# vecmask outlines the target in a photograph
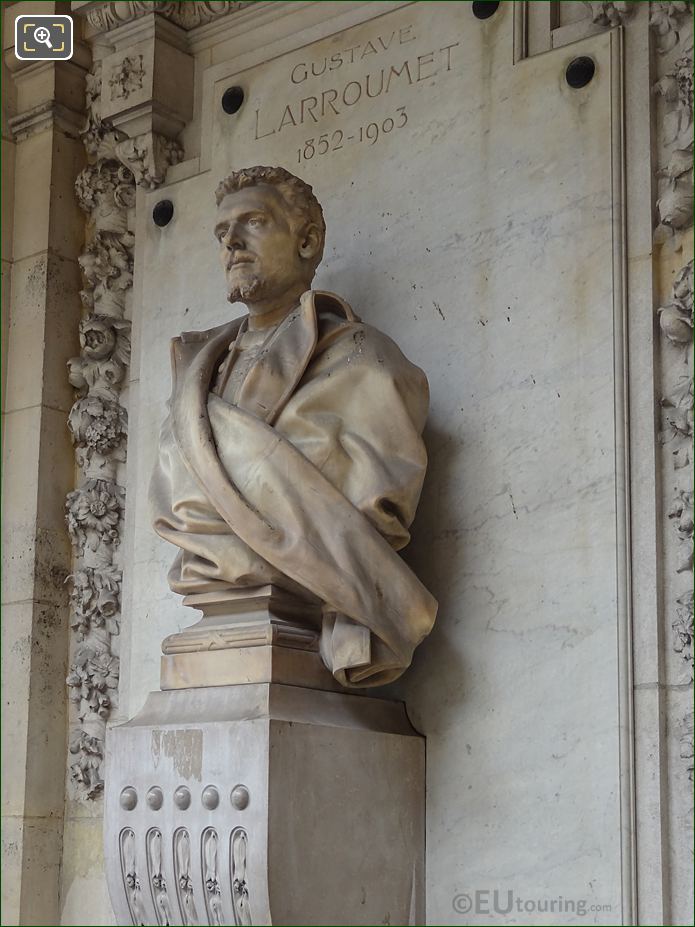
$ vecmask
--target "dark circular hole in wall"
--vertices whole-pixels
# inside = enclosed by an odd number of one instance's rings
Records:
[[[499,2],[494,2],[494,0],[475,0],[472,4],[472,10],[475,17],[479,19],[486,19],[492,16],[497,10],[499,6]]]
[[[171,200],[162,200],[155,205],[152,212],[152,217],[155,224],[160,227],[166,226],[172,219],[174,211],[174,206]]]
[[[593,78],[595,71],[595,64],[592,58],[586,56],[582,56],[572,60],[568,66],[565,74],[566,80],[569,86],[575,89],[579,89],[587,85]]]
[[[244,102],[244,92],[242,88],[238,86],[231,86],[223,93],[221,104],[224,112],[231,115],[237,112]]]

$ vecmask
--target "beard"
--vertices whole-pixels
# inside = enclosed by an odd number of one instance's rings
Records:
[[[255,275],[244,283],[230,286],[227,299],[230,303],[239,302],[245,302],[256,297],[262,292],[264,281],[260,276]]]

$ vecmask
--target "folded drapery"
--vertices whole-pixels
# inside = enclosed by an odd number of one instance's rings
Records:
[[[436,602],[396,552],[408,539],[427,463],[421,433],[427,411],[427,385],[423,373],[411,364],[389,338],[357,320],[345,303],[332,295],[309,292],[281,325],[245,379],[235,406],[208,392],[221,358],[239,329],[239,321],[208,332],[176,339],[173,346],[174,385],[170,414],[164,425],[150,495],[156,531],[182,549],[170,574],[171,588],[182,593],[212,590],[216,585],[249,586],[272,582],[324,607],[321,656],[339,681],[347,685],[382,685],[398,677],[411,662],[413,650],[430,630],[436,613]]]

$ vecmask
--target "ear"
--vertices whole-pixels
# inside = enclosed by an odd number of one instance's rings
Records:
[[[299,237],[298,250],[299,256],[306,260],[310,260],[316,257],[320,250],[322,243],[322,236],[320,228],[315,223],[309,223],[304,228]]]

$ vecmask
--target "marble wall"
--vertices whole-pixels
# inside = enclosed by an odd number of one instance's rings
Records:
[[[616,438],[617,342],[621,335],[613,297],[617,196],[613,183],[616,36],[604,34],[513,65],[513,12],[507,3],[488,21],[474,18],[469,4],[426,4],[394,10],[286,53],[242,68],[237,58],[210,67],[203,80],[200,161],[171,168],[165,185],[145,196],[138,212],[134,347],[128,492],[131,523],[127,713],[132,714],[158,684],[158,641],[191,620],[165,582],[173,551],[153,535],[147,518],[146,491],[170,383],[168,338],[183,329],[206,329],[241,311],[226,305],[212,233],[214,185],[231,170],[250,164],[281,164],[311,182],[324,206],[328,229],[326,256],[315,285],[342,294],[365,319],[391,334],[430,378],[429,474],[407,558],[442,603],[436,629],[397,692],[406,698],[414,723],[428,738],[428,922],[489,923],[489,913],[466,912],[464,894],[496,889],[523,901],[565,899],[562,923],[586,922],[581,905],[604,907],[590,922],[621,923],[618,645],[621,589],[619,532],[622,450]],[[578,55],[592,55],[598,72],[586,89],[571,89],[564,80],[566,65]],[[164,197],[174,202],[174,219],[163,229],[153,224],[150,210]],[[231,85],[244,89],[244,106],[233,116],[222,111],[221,97]],[[519,923],[556,923],[555,912],[509,915]]]
[[[173,552],[150,528],[145,497],[170,388],[169,339],[183,330],[205,329],[243,312],[227,303],[213,235],[215,186],[228,172],[252,164],[280,164],[312,183],[329,226],[324,259],[314,285],[344,296],[361,317],[389,334],[430,377],[429,470],[406,558],[441,603],[437,624],[400,682],[375,694],[405,699],[412,722],[427,738],[427,917],[430,924],[683,924],[692,922],[692,576],[692,385],[689,337],[692,326],[692,79],[692,8],[684,3],[403,2],[399,0],[162,2],[71,0],[40,7],[73,14],[79,31],[73,62],[26,67],[13,58],[13,15],[37,10],[34,0],[5,5],[3,114],[4,278],[12,311],[4,316],[5,528],[26,540],[26,566],[5,568],[4,660],[12,653],[2,701],[14,750],[2,811],[11,824],[4,853],[3,923],[114,924],[104,882],[100,783],[89,794],[46,773],[92,757],[69,755],[67,735],[89,731],[61,693],[78,641],[64,580],[71,569],[63,506],[66,493],[87,478],[74,470],[65,420],[74,402],[64,363],[77,354],[81,302],[98,290],[107,314],[132,327],[132,357],[117,399],[129,416],[115,478],[126,492],[113,550],[124,581],[105,648],[121,662],[112,674],[99,730],[133,716],[159,682],[160,641],[193,620],[165,582]],[[84,266],[101,225],[115,222],[125,247]],[[579,57],[591,58],[596,72],[584,87],[568,86],[566,68]],[[58,268],[29,293],[23,274],[43,253]],[[173,220],[159,228],[151,214],[162,199],[173,203]],[[221,98],[232,87],[244,93],[239,110],[225,113]],[[86,225],[71,191],[86,161],[79,185]],[[119,313],[114,313],[108,287],[119,290]]]

